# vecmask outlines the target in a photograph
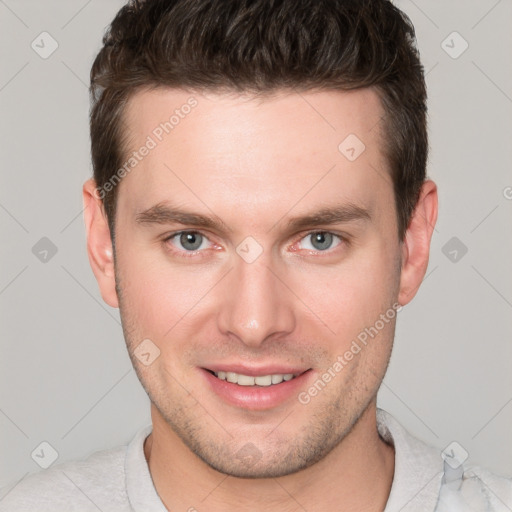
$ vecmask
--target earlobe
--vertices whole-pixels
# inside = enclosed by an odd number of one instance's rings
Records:
[[[109,226],[107,220],[102,201],[96,188],[96,183],[92,178],[84,183],[83,189],[84,217],[87,239],[87,248],[90,264],[99,286],[102,297],[106,303],[112,307],[118,307],[118,301],[115,284],[114,258]]]
[[[437,220],[438,204],[437,187],[433,181],[427,179],[420,190],[420,196],[410,221],[402,247],[402,264],[398,302],[402,305],[409,303],[416,294],[427,270],[429,258],[431,237]]]

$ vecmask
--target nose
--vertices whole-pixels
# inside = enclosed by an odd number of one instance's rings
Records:
[[[248,347],[257,348],[268,338],[290,333],[295,329],[294,296],[284,284],[285,279],[278,272],[270,260],[262,255],[254,262],[248,263],[237,256],[234,267],[223,284],[221,306],[218,318],[218,328],[223,334],[235,336]]]

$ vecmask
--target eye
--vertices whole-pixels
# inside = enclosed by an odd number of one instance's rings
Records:
[[[328,232],[323,231],[317,232],[309,233],[306,237],[302,238],[299,242],[303,249],[317,251],[325,252],[327,250],[337,246],[341,244],[341,237],[335,234]]]
[[[198,232],[192,231],[183,231],[169,236],[166,240],[168,242],[175,247],[186,252],[194,252],[199,250],[204,249],[208,246],[209,241],[205,236]]]

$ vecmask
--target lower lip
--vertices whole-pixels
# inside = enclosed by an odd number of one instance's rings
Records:
[[[264,410],[276,407],[287,401],[292,397],[296,398],[300,390],[305,388],[306,382],[312,372],[311,369],[290,380],[279,384],[268,386],[242,386],[220,379],[205,369],[200,369],[207,381],[213,391],[225,401],[234,406],[251,410]]]

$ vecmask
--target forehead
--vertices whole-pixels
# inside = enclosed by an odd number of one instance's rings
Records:
[[[264,98],[237,94],[195,92],[169,89],[138,92],[130,101],[125,112],[126,158],[136,152],[137,161],[120,183],[119,203],[138,211],[169,199],[204,209],[207,204],[219,212],[233,207],[248,214],[261,215],[263,209],[285,211],[298,201],[303,205],[340,201],[371,203],[380,195],[389,195],[392,189],[382,148],[381,137],[383,110],[377,93],[370,89],[351,91],[294,92],[282,91]]]

